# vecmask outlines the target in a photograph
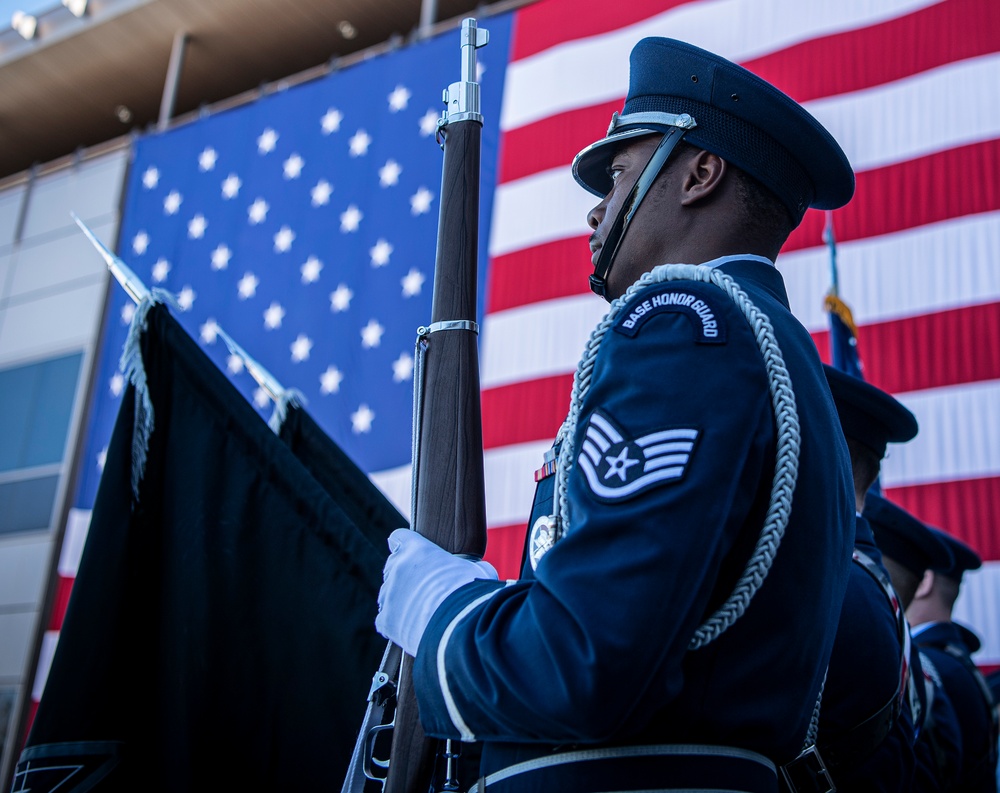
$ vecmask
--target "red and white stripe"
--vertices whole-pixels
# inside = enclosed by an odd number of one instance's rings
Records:
[[[840,141],[858,172],[857,196],[835,215],[841,295],[854,310],[868,380],[895,394],[917,415],[922,431],[913,443],[892,448],[882,476],[888,496],[921,517],[966,540],[988,560],[982,571],[969,575],[957,611],[984,639],[983,663],[1000,663],[1000,542],[994,529],[1000,525],[1000,93],[1000,5],[991,0],[842,0],[836,3],[803,3],[798,0],[642,0],[613,4],[584,0],[544,0],[518,11],[503,103],[501,155],[490,240],[490,277],[483,331],[482,381],[490,537],[487,555],[505,575],[516,576],[534,485],[532,475],[566,412],[573,370],[604,304],[588,292],[589,255],[585,215],[595,200],[574,183],[568,169],[574,153],[601,135],[626,94],[628,53],[640,37],[657,34],[683,39],[738,61],[800,100]],[[822,242],[823,215],[811,211],[786,245],[779,262],[794,309],[828,360],[827,318],[821,304],[830,283],[829,256]],[[403,471],[377,478],[389,490],[408,486]]]

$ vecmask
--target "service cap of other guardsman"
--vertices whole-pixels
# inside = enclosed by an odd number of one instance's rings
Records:
[[[661,132],[665,137],[636,184],[634,200],[627,202],[618,223],[618,239],[607,239],[590,285],[600,295],[618,245],[643,197],[666,164],[674,147],[681,140],[722,157],[758,180],[778,197],[797,226],[808,207],[830,210],[845,205],[854,193],[854,173],[847,157],[833,136],[798,103],[750,71],[717,55],[684,42],[666,38],[644,38],[633,48],[630,58],[630,83],[623,110],[614,114],[605,137],[582,150],[573,161],[572,173],[579,184],[595,195],[604,197],[611,189],[609,166],[620,144],[640,136]]]

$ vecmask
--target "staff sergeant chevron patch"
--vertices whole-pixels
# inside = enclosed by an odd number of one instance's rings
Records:
[[[635,495],[659,483],[680,480],[684,475],[699,434],[696,428],[667,428],[633,439],[626,438],[608,416],[599,411],[594,411],[589,420],[578,461],[593,495],[604,501],[621,500]]]

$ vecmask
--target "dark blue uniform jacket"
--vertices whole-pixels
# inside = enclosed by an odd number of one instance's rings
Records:
[[[911,656],[912,672],[917,688],[920,712],[917,721],[917,737],[914,749],[916,761],[913,786],[914,793],[946,793],[962,790],[959,786],[963,752],[961,731],[956,711],[947,693],[937,681],[941,678],[936,668],[914,642]],[[929,663],[924,667],[925,659]]]
[[[429,735],[484,741],[482,773],[563,747],[611,744],[704,743],[743,747],[784,763],[800,752],[829,657],[851,562],[855,516],[850,464],[838,419],[812,338],[790,312],[782,280],[776,268],[754,260],[722,265],[772,322],[795,391],[802,439],[799,471],[788,529],[767,578],[741,619],[707,647],[689,652],[691,635],[729,595],[757,540],[768,503],[775,458],[775,428],[764,365],[752,331],[736,305],[715,285],[686,281],[656,285],[633,297],[600,349],[573,443],[575,464],[569,479],[570,527],[566,536],[517,582],[472,582],[453,594],[434,614],[415,657],[414,680],[422,720]],[[649,468],[633,462],[640,450],[677,434],[695,441]],[[539,486],[532,518],[551,510],[552,477]],[[675,471],[656,479],[664,466]]]
[[[996,737],[993,726],[992,703],[988,698],[983,683],[976,679],[970,654],[979,648],[979,639],[964,627],[952,622],[940,622],[915,632],[914,640],[924,654],[931,659],[938,672],[957,715],[962,737],[962,753],[961,790],[996,792]]]
[[[859,564],[853,564],[851,570],[824,691],[819,731],[819,745],[836,741],[880,710],[895,696],[899,705],[898,714],[888,735],[867,757],[859,757],[854,765],[833,776],[839,789],[850,791],[911,791],[914,763],[914,726],[907,700],[899,702],[903,647],[896,611],[882,586]],[[881,567],[881,553],[875,544],[870,526],[863,517],[857,516],[855,547]],[[888,581],[888,572],[881,568]]]

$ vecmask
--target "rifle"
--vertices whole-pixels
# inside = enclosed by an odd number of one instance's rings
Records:
[[[477,27],[476,19],[464,19],[461,28],[462,80],[451,84],[443,94],[447,108],[438,123],[437,139],[444,152],[431,325],[419,328],[414,383],[414,442],[411,527],[448,551],[481,558],[486,546],[485,498],[476,313],[479,192],[482,121],[476,72],[476,50],[488,43],[488,32]],[[416,699],[410,684],[412,660],[390,642],[369,693],[369,705],[341,793],[361,793],[370,779],[380,784],[384,793],[423,793],[430,788],[438,742],[427,738],[419,721]],[[445,790],[458,790],[455,773],[456,754],[449,740],[444,753],[447,763]],[[384,744],[390,731],[392,736],[389,760],[375,759],[376,744]]]

